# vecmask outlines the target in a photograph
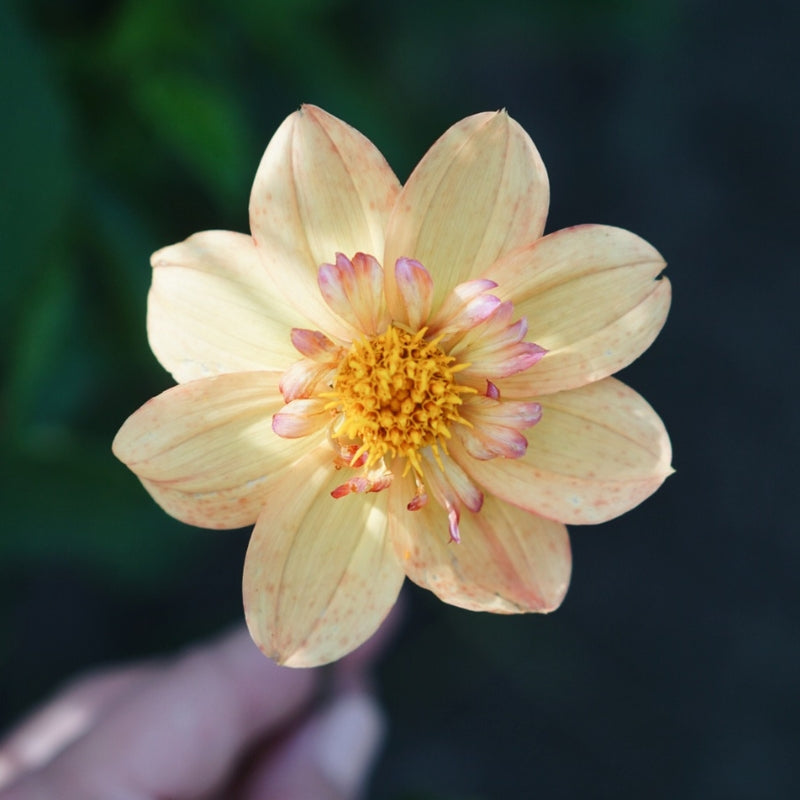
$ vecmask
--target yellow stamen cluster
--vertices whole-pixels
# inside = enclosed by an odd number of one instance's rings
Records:
[[[449,426],[454,423],[470,424],[460,416],[461,395],[476,391],[455,382],[455,374],[468,365],[454,365],[455,358],[447,355],[438,347],[438,340],[425,341],[426,328],[413,334],[392,325],[384,334],[356,341],[340,365],[328,406],[340,413],[333,432],[335,437],[360,443],[350,464],[366,454],[366,468],[373,466],[386,456],[405,457],[418,474],[423,473],[417,451],[429,445],[445,447],[445,440],[451,437]]]

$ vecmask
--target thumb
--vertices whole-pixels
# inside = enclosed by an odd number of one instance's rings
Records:
[[[312,797],[316,800],[354,800],[361,795],[384,738],[386,725],[384,715],[373,697],[363,692],[350,692],[339,696],[309,719],[288,741],[255,766],[242,794],[243,800],[305,800]]]

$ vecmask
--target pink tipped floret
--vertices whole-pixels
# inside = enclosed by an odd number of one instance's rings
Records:
[[[395,277],[398,289],[405,307],[408,325],[413,329],[421,328],[427,323],[431,308],[433,293],[433,281],[427,269],[416,260],[408,258],[399,258],[395,265]]]
[[[338,349],[337,345],[320,331],[305,329],[293,328],[290,333],[292,344],[302,355],[315,360],[330,360],[335,356]]]
[[[500,390],[492,381],[488,380],[486,381],[487,385],[485,395],[485,396],[491,399],[498,400],[500,399]]]
[[[374,335],[385,320],[385,307],[383,293],[383,269],[373,256],[362,253],[356,253],[352,261],[341,253],[336,253],[336,264],[321,264],[318,273],[318,284],[323,297],[330,308],[340,317],[367,335]]]
[[[393,474],[390,472],[379,472],[375,471],[367,474],[354,477],[337,487],[331,492],[331,496],[336,499],[340,498],[353,493],[360,493],[379,492],[389,487],[393,479]]]
[[[461,542],[461,539],[459,527],[459,520],[460,518],[458,510],[455,505],[448,502],[447,506],[450,542],[457,544]]]

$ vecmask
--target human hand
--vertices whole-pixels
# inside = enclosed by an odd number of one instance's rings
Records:
[[[237,631],[162,663],[147,663],[106,670],[77,680],[26,720],[0,744],[0,800],[193,800],[219,798],[226,800],[347,800],[358,797],[383,737],[384,723],[380,709],[365,687],[367,670],[386,637],[380,634],[327,672],[282,668],[262,656],[245,631]],[[323,704],[318,699],[324,674],[329,695]]]

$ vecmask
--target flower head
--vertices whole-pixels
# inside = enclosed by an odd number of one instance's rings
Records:
[[[341,657],[372,634],[394,603],[406,575],[447,602],[469,609],[506,613],[550,611],[561,603],[569,582],[571,559],[566,524],[598,523],[628,511],[656,490],[670,472],[670,441],[658,416],[640,396],[610,376],[646,350],[664,324],[671,296],[661,257],[649,244],[625,230],[597,225],[579,226],[542,236],[549,201],[546,171],[530,138],[505,112],[477,114],[454,125],[432,146],[403,188],[377,149],[358,132],[315,106],[305,106],[282,123],[263,156],[250,199],[251,235],[210,230],[154,253],[147,329],[153,351],[180,384],[148,402],[125,422],[113,447],[166,512],[188,523],[210,528],[234,528],[255,523],[244,568],[244,604],[251,635],[268,656],[291,666],[317,665]]]

